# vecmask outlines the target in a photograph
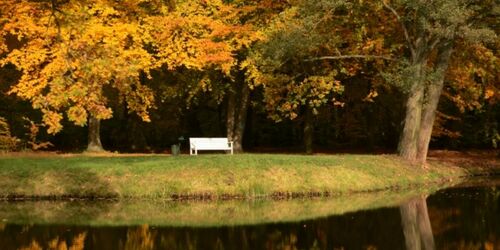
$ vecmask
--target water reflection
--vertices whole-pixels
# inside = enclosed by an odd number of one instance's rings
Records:
[[[398,206],[353,212],[296,222],[267,223],[256,225],[244,225],[205,227],[139,225],[131,226],[106,226],[50,224],[37,224],[6,222],[0,223],[0,249],[187,249],[486,249],[500,249],[500,191],[497,186],[479,187],[475,186],[441,191],[431,196],[419,195],[410,199]]]
[[[426,196],[422,196],[411,199],[400,206],[401,219],[403,232],[405,237],[406,249],[411,250],[433,250],[435,247],[433,235],[427,207]]]

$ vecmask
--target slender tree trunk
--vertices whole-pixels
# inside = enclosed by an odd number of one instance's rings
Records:
[[[410,91],[406,104],[406,114],[404,123],[404,127],[402,133],[398,147],[398,152],[400,156],[409,161],[413,163],[416,159],[417,153],[417,141],[420,128],[421,117],[422,113],[422,104],[424,93],[424,88],[422,80],[422,71],[424,66],[423,63],[417,63],[416,66],[416,70],[415,75],[413,81],[413,85]]]
[[[433,235],[427,208],[426,200],[425,197],[418,197],[420,198],[413,199],[404,204],[400,206],[401,219],[402,223],[403,231],[405,237],[406,249],[411,250],[434,250],[435,248]]]
[[[442,91],[446,72],[453,49],[452,44],[447,44],[439,49],[436,67],[438,78],[428,86],[426,93],[426,99],[424,103],[420,132],[419,133],[418,141],[417,162],[421,164],[425,164],[427,158],[428,150],[432,134],[432,131],[437,109],[439,101]]]
[[[304,145],[306,154],[312,154],[313,152],[313,125],[314,127],[313,120],[313,116],[311,108],[307,107],[306,106],[306,111],[304,119],[304,126],[303,130],[304,138]]]
[[[91,115],[88,120],[88,144],[87,151],[90,152],[103,152],[104,150],[101,143],[100,136],[100,120]]]
[[[241,88],[241,92],[239,106],[238,111],[236,114],[237,119],[235,124],[233,136],[234,136],[234,152],[243,152],[243,148],[242,146],[244,133],[246,124],[249,99],[250,91],[249,87],[245,82]]]
[[[227,112],[226,123],[226,131],[228,139],[228,140],[233,142],[234,144],[234,129],[236,121],[236,115],[235,117],[236,110],[236,106],[235,108],[236,102],[236,96],[235,89],[231,88],[228,92]]]
[[[226,125],[227,136],[229,140],[233,142],[233,146],[234,152],[239,153],[244,151],[242,146],[244,133],[246,125],[248,107],[249,103],[250,90],[249,86],[245,82],[240,84],[236,84],[232,87],[228,93],[228,97]]]

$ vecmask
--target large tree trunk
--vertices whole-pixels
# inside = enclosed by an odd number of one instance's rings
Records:
[[[244,151],[242,146],[244,133],[246,124],[248,107],[249,103],[250,89],[248,85],[244,82],[240,84],[234,84],[228,93],[227,113],[226,126],[228,140],[233,142],[233,146],[234,152],[239,153]]]
[[[304,145],[305,150],[306,154],[312,154],[313,152],[313,132],[314,128],[313,119],[313,115],[312,111],[310,107],[306,107],[306,111],[304,119],[303,135]]]
[[[88,144],[87,151],[90,152],[103,152],[104,150],[101,143],[100,136],[100,120],[95,117],[91,115],[88,120]]]
[[[424,68],[423,62],[415,64],[416,68],[412,86],[406,103],[406,113],[404,122],[404,126],[398,147],[398,152],[401,157],[411,162],[415,161],[417,154],[417,141],[420,128],[421,117],[422,111],[422,104],[424,93],[424,89],[422,77],[423,66]]]
[[[453,49],[452,44],[447,44],[438,50],[438,56],[436,64],[436,70],[437,76],[436,80],[427,87],[426,95],[426,99],[423,106],[422,120],[418,140],[417,162],[425,165],[432,133],[433,126],[439,101],[443,87],[445,75]]]
[[[431,250],[435,249],[434,240],[432,230],[428,213],[426,201],[425,197],[418,197],[420,198],[413,199],[402,205],[400,207],[401,218],[403,231],[405,237],[406,249],[411,250]]]

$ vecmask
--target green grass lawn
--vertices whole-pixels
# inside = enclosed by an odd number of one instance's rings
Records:
[[[273,154],[210,155],[170,157],[160,155],[127,157],[71,156],[23,157],[6,156],[0,157],[0,199],[29,198],[46,198],[51,199],[74,198],[133,198],[148,199],[207,198],[211,199],[268,197],[321,196],[358,192],[416,187],[422,187],[439,181],[456,179],[465,174],[464,170],[456,167],[432,165],[426,170],[406,164],[394,155],[316,155],[312,156]]]

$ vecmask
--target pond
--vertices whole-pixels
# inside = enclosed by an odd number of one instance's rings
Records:
[[[279,201],[258,200],[254,201],[188,202],[78,201],[55,202],[43,201],[21,202],[0,202],[0,249],[435,249],[500,249],[500,178],[471,180],[444,190],[422,190],[360,194],[324,199],[299,199]]]

